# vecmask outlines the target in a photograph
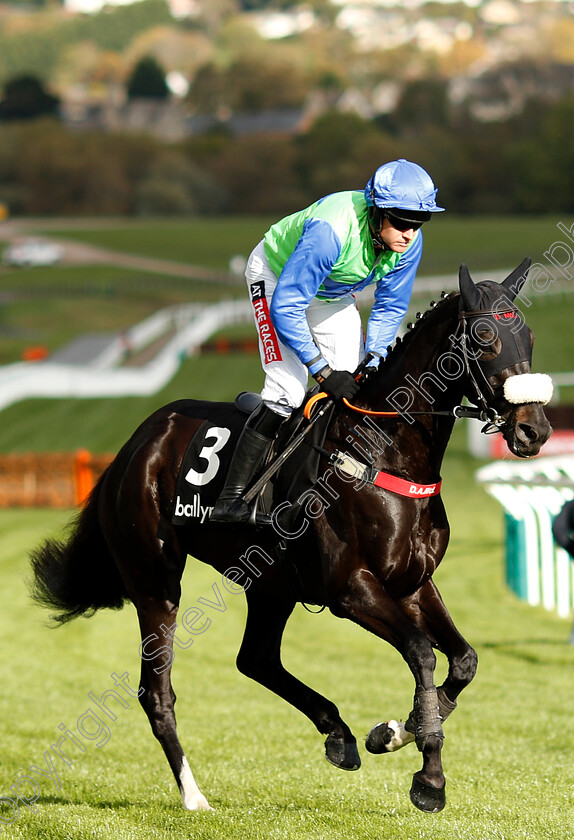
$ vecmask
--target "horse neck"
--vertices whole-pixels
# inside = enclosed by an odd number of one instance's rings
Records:
[[[384,406],[400,408],[404,400],[405,409],[420,412],[436,410],[450,410],[460,403],[464,393],[465,379],[461,351],[456,349],[456,338],[458,326],[458,295],[444,301],[424,316],[422,322],[416,324],[412,333],[390,351],[387,361],[380,367],[372,397],[373,407],[384,411]]]
[[[366,390],[361,406],[376,411],[400,410],[398,418],[377,420],[377,425],[395,445],[384,447],[384,451],[377,459],[380,468],[391,467],[410,473],[413,480],[432,481],[436,479],[454,423],[452,410],[463,398],[465,377],[461,375],[461,355],[453,350],[452,340],[455,336],[458,323],[458,298],[445,300],[425,316],[423,321],[415,326],[414,332],[393,348]],[[437,410],[448,414],[435,415]]]

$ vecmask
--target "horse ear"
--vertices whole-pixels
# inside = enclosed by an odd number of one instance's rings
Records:
[[[501,284],[505,288],[512,300],[514,299],[519,292],[527,277],[532,262],[531,258],[526,257],[522,262]]]
[[[478,307],[480,296],[478,291],[470,275],[467,265],[463,263],[459,269],[459,286],[465,310],[469,311],[473,311]]]

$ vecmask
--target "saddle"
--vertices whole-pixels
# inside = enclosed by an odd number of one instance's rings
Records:
[[[205,419],[189,442],[178,474],[171,522],[180,525],[209,526],[209,516],[223,486],[235,447],[248,417],[261,401],[260,395],[250,392],[241,392],[232,403],[213,404],[213,410],[204,414]],[[320,452],[334,407],[333,405],[313,426],[309,434],[289,457],[259,494],[257,503],[260,510],[269,513],[281,502],[289,502],[289,520],[294,519],[300,508],[299,499],[307,494],[317,482]],[[259,472],[260,476],[278,454],[282,452],[306,422],[302,407],[293,412],[291,416],[282,426],[266,460]]]

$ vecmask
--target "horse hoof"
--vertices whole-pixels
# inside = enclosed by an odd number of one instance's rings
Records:
[[[368,734],[365,741],[366,749],[373,754],[380,754],[394,752],[414,740],[414,735],[406,730],[403,723],[392,720],[386,722],[382,722],[375,725]]]
[[[335,766],[341,769],[350,771],[359,769],[361,762],[355,739],[351,741],[344,741],[329,735],[325,742],[325,756],[328,761]]]
[[[411,786],[410,795],[411,802],[421,811],[429,813],[436,813],[442,810],[445,806],[446,802],[445,789],[444,785],[440,788],[433,787],[423,782],[415,775]]]
[[[199,791],[198,794],[183,800],[183,806],[185,810],[198,811],[212,811],[214,810],[210,805],[205,797]]]
[[[394,734],[387,722],[382,722],[375,725],[368,734],[365,740],[366,749],[373,754],[381,754],[389,751],[388,746]]]

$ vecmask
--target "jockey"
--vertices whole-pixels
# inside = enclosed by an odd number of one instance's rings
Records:
[[[443,209],[437,206],[435,185],[426,171],[415,163],[401,159],[379,166],[363,190],[333,193],[274,224],[250,255],[245,273],[253,307],[265,380],[261,395],[263,401],[247,420],[233,457],[226,481],[209,521],[242,522],[250,520],[251,510],[241,497],[264,459],[280,425],[304,399],[310,374],[333,399],[352,398],[359,387],[351,374],[367,352],[373,354],[375,365],[384,357],[407,310],[422,251],[421,225]],[[368,322],[365,342],[354,293],[374,282],[374,301]],[[256,524],[271,524],[271,517],[257,513]]]

